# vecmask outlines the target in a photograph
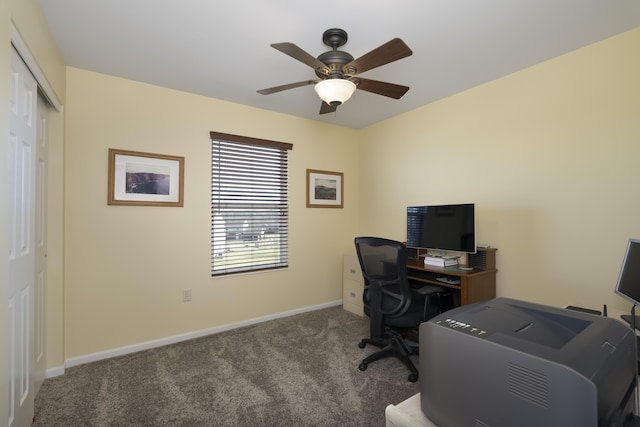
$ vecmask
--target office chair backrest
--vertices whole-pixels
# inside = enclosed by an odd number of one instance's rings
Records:
[[[366,311],[376,312],[386,317],[398,317],[404,315],[411,303],[411,293],[408,282],[406,264],[407,257],[406,248],[401,242],[375,237],[356,237],[355,242],[356,250],[362,271],[365,284],[363,299]]]

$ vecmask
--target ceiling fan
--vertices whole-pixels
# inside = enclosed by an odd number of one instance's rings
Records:
[[[348,38],[346,31],[334,28],[324,31],[322,39],[324,44],[333,49],[323,53],[316,58],[292,43],[287,42],[271,44],[272,47],[314,69],[317,78],[273,87],[256,91],[261,94],[266,95],[307,85],[315,84],[315,89],[322,101],[320,114],[334,112],[338,106],[347,101],[357,89],[393,98],[398,100],[408,91],[410,87],[385,82],[367,79],[356,76],[372,69],[406,57],[412,55],[410,48],[399,38],[395,38],[355,60],[349,53],[337,49],[346,43]]]

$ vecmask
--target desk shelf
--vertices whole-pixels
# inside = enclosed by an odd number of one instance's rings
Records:
[[[421,283],[432,284],[453,289],[454,307],[492,299],[496,297],[496,281],[495,254],[498,249],[492,248],[478,249],[478,253],[467,256],[469,264],[474,267],[474,271],[467,271],[461,270],[456,267],[441,267],[425,265],[422,258],[408,260],[407,267],[409,282],[416,286]],[[459,279],[459,284],[444,283],[437,278]]]

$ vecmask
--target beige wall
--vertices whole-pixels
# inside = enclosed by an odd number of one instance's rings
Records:
[[[350,248],[357,219],[357,151],[356,132],[347,129],[77,69],[70,67],[67,71],[66,179],[65,316],[66,358],[71,358],[341,299],[342,253]],[[294,147],[290,154],[290,266],[287,270],[214,278],[210,278],[210,190],[211,152],[209,134],[211,130],[292,143]],[[185,181],[184,208],[119,206],[107,206],[107,153],[109,148],[185,156]],[[305,207],[306,168],[345,172],[345,209],[309,209]],[[192,302],[182,303],[182,289],[192,289]]]
[[[628,311],[629,305],[613,293],[627,241],[630,237],[640,237],[640,119],[640,28],[568,54],[365,129],[362,133],[360,180],[362,189],[359,200],[361,213],[359,233],[380,234],[402,240],[406,238],[405,209],[406,205],[471,202],[477,203],[478,240],[498,248],[498,295],[556,305],[575,304],[601,309],[603,303]]]

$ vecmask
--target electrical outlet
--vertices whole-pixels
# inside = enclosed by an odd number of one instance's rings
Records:
[[[191,289],[184,289],[182,293],[182,301],[185,302],[190,302],[192,299]]]

